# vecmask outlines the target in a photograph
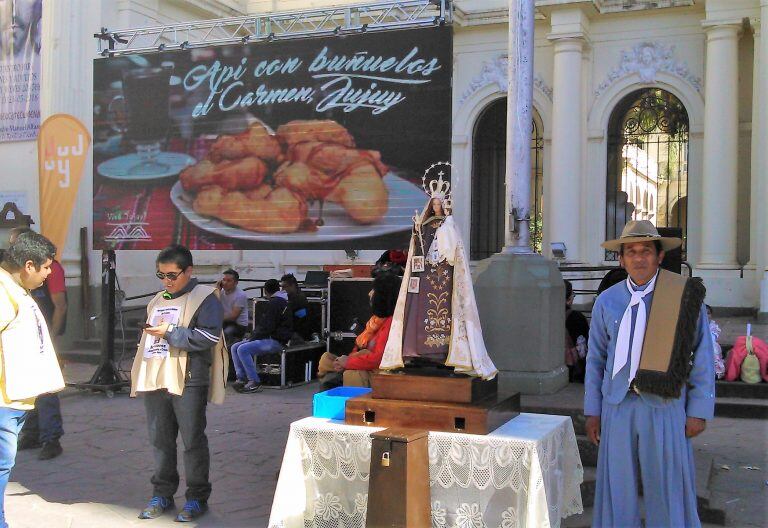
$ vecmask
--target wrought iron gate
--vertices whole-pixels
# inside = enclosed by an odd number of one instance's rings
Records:
[[[686,251],[688,176],[689,121],[687,111],[679,99],[669,92],[656,88],[636,90],[623,98],[614,109],[609,122],[608,135],[606,238],[615,238],[619,236],[625,223],[630,220],[647,219],[658,227],[676,227],[682,229],[684,243],[683,248],[683,261]],[[615,252],[606,251],[605,260],[618,260]]]

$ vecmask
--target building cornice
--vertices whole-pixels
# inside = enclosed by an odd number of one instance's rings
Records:
[[[174,3],[188,9],[191,8],[199,10],[208,18],[223,18],[246,15],[247,13],[243,2],[239,0],[170,0]]]
[[[536,20],[546,20],[555,10],[578,7],[583,9],[588,16],[618,13],[635,13],[642,11],[690,7],[695,5],[696,0],[536,0],[536,9],[535,16]],[[488,0],[481,2],[474,0],[456,0],[454,6],[454,20],[457,25],[466,27],[493,24],[508,24],[508,10],[507,1],[495,0]]]

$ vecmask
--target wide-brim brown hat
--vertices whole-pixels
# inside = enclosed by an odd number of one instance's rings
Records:
[[[627,223],[623,229],[621,235],[618,239],[609,240],[601,244],[601,247],[611,251],[619,251],[622,244],[652,241],[659,241],[664,251],[675,249],[682,245],[682,239],[674,237],[662,237],[654,225],[649,220],[632,220]]]

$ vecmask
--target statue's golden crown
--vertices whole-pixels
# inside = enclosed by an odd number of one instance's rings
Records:
[[[431,198],[439,198],[443,203],[447,208],[451,202],[451,184],[449,180],[443,178],[448,170],[449,174],[452,167],[449,162],[438,162],[431,165],[424,173],[422,180],[422,186],[426,194]],[[437,178],[428,179],[431,174],[437,171]]]

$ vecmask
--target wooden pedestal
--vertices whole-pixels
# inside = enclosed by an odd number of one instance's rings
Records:
[[[345,423],[355,425],[414,428],[435,431],[456,432],[476,434],[486,434],[518,415],[520,406],[519,392],[512,395],[505,397],[494,396],[473,404],[461,403],[430,402],[374,398],[369,395],[352,398],[346,401]]]
[[[372,397],[378,399],[389,399],[457,403],[475,403],[497,395],[497,378],[487,381],[476,377],[458,376],[427,376],[398,372],[382,372],[373,375],[371,381]]]
[[[428,444],[427,431],[398,428],[390,428],[372,434],[371,461],[366,526],[370,528],[419,528],[431,526],[431,509],[429,479]]]

